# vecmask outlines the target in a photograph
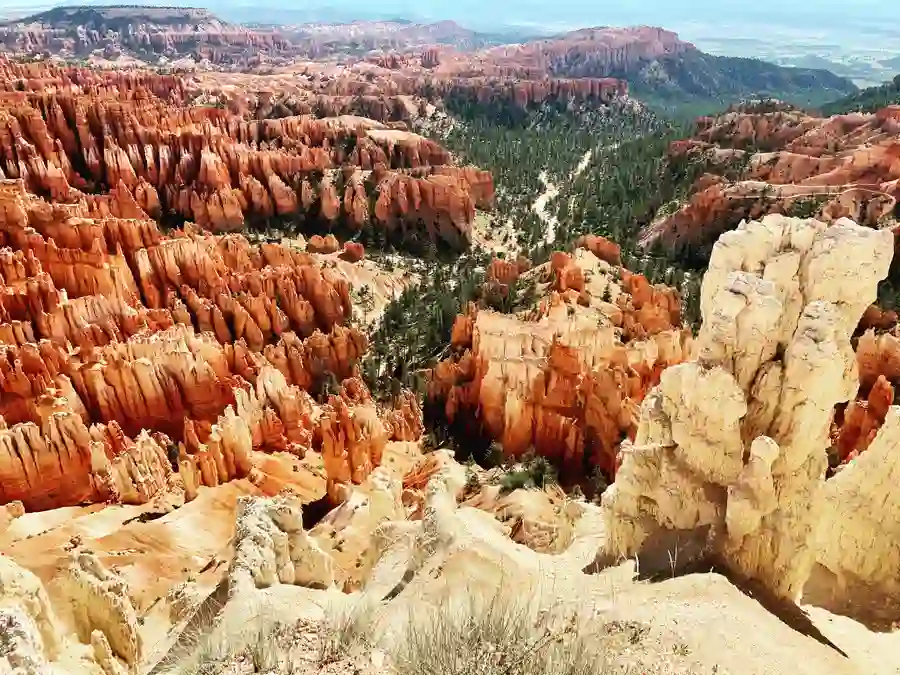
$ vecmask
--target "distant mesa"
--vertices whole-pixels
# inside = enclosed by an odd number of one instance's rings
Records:
[[[121,6],[101,7],[60,7],[0,26],[0,51],[16,55],[86,59],[93,65],[169,65],[180,68],[251,71],[290,67],[302,72],[311,63],[341,63],[343,68],[356,72],[363,81],[383,74],[397,81],[422,78],[421,83],[447,93],[449,82],[466,81],[465,91],[480,100],[500,89],[520,103],[543,101],[547,95],[605,100],[628,93],[647,100],[678,104],[693,100],[732,102],[753,95],[775,95],[800,103],[820,103],[856,93],[855,84],[826,70],[788,68],[752,59],[737,59],[706,54],[671,31],[652,26],[583,28],[555,37],[510,44],[510,38],[478,33],[447,20],[425,25],[407,20],[332,23],[318,22],[284,26],[254,27],[228,23],[201,8]],[[366,95],[370,88],[361,83],[355,91]],[[373,69],[371,63],[387,70],[388,74]]]

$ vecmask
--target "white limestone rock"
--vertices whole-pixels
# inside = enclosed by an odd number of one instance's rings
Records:
[[[892,406],[882,427],[869,447],[825,484],[822,516],[818,530],[817,562],[833,575],[834,580],[829,589],[839,604],[856,605],[865,611],[865,604],[885,600],[900,607],[900,492],[900,407]]]
[[[71,623],[75,633],[83,644],[93,644],[92,634],[97,631],[102,633],[110,648],[110,653],[122,660],[129,669],[135,669],[140,662],[143,652],[136,613],[129,596],[127,586],[121,577],[104,567],[96,556],[90,553],[76,550],[71,553],[69,565],[52,583],[58,596],[66,599],[66,617]]]
[[[9,557],[0,555],[0,673],[15,675],[46,675],[56,673],[87,675],[102,675],[106,672],[96,658],[89,641],[81,644],[70,636],[63,619],[55,613],[49,599],[50,595],[36,575],[16,563]],[[128,668],[107,648],[108,665],[122,673],[129,672]],[[71,604],[83,602],[86,598],[71,598]]]
[[[40,581],[34,574],[16,564],[8,557],[0,555],[0,671],[5,672],[4,666],[8,665],[13,673],[25,675],[39,675],[47,671],[47,662],[55,659],[59,651],[59,629],[45,590]]]
[[[303,528],[302,515],[302,503],[297,499],[288,497],[259,498],[242,496],[238,502],[234,540],[235,553],[229,572],[229,597],[280,583],[329,587],[334,585],[333,561],[316,543]]]
[[[866,307],[875,299],[878,281],[887,275],[893,250],[892,234],[855,225],[844,219],[829,228],[821,222],[770,215],[723,235],[714,248],[701,290],[702,327],[698,339],[697,361],[670,368],[644,402],[634,448],[626,452],[614,485],[602,497],[610,537],[598,560],[636,554],[656,530],[688,531],[709,524],[717,551],[738,573],[759,581],[781,597],[797,598],[815,560],[815,533],[827,460],[828,434],[835,404],[852,399],[858,388],[858,370],[849,338]]]

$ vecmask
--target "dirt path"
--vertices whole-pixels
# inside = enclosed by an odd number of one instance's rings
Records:
[[[544,241],[550,245],[556,241],[556,232],[559,222],[555,215],[548,212],[547,207],[548,203],[559,195],[560,188],[552,182],[546,172],[542,170],[538,176],[545,189],[536,199],[532,205],[532,209],[546,226]],[[586,152],[570,174],[569,181],[574,181],[587,168],[595,150],[591,149]]]
[[[556,198],[559,193],[559,187],[550,181],[545,171],[541,170],[539,177],[544,186],[544,191],[540,194],[532,205],[532,209],[538,216],[545,225],[545,242],[552,243],[555,241],[558,221],[555,215],[547,212],[547,205],[549,201]]]

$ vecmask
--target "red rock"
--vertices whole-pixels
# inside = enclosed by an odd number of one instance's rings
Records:
[[[355,263],[361,261],[365,256],[365,251],[363,246],[357,242],[348,241],[344,243],[343,249],[340,255],[341,258],[349,262]]]
[[[585,235],[578,238],[576,242],[576,246],[585,248],[593,253],[600,259],[612,265],[617,266],[621,266],[621,249],[619,245],[599,235]]]
[[[468,245],[475,207],[492,208],[495,191],[490,174],[472,167],[449,167],[450,153],[432,140],[361,118],[361,124],[294,116],[252,121],[225,110],[184,105],[186,83],[177,78],[146,73],[130,75],[43,66],[24,66],[4,61],[0,68],[0,91],[22,73],[32,77],[24,94],[0,101],[0,152],[6,160],[1,169],[7,178],[23,180],[24,189],[69,203],[86,202],[93,207],[88,214],[145,220],[171,211],[215,232],[241,231],[247,221],[310,211],[330,223],[342,215],[358,230],[369,224],[392,229],[402,220],[406,228],[425,224],[423,235],[461,249]],[[392,183],[419,183],[413,209],[405,204],[407,188],[400,203],[390,201],[400,193],[389,188]],[[374,168],[384,198],[372,213],[369,195],[374,187],[363,180],[363,172]],[[85,194],[89,184],[71,167],[85,165],[92,181],[110,191],[105,195]],[[335,181],[338,166],[346,175],[339,191]],[[321,176],[316,187],[311,184],[311,171]]]
[[[478,436],[485,434],[500,442],[505,454],[516,457],[531,450],[558,463],[568,480],[584,480],[584,465],[595,466],[610,476],[615,473],[618,448],[623,438],[634,433],[640,403],[648,389],[658,382],[663,368],[688,358],[690,334],[679,329],[680,304],[674,290],[652,286],[641,276],[622,271],[623,283],[617,306],[595,299],[614,272],[604,273],[591,253],[573,256],[560,252],[552,254],[550,262],[527,273],[537,277],[530,280],[547,294],[534,309],[517,318],[470,306],[454,323],[451,339],[454,355],[438,364],[432,373],[428,395],[433,402],[442,404],[448,420]],[[488,284],[500,287],[523,275],[527,266],[495,259],[487,270]],[[620,341],[612,324],[625,325],[624,338],[653,341],[654,346]],[[589,280],[579,263],[589,262],[593,260]],[[585,448],[590,448],[590,457],[584,457]],[[598,321],[597,311],[607,315]]]
[[[27,193],[21,181],[0,185],[0,233],[9,247],[0,249],[0,502],[20,501],[28,511],[95,502],[146,503],[168,484],[175,461],[189,499],[200,488],[242,477],[275,493],[284,486],[285,464],[272,451],[301,457],[321,445],[327,454],[329,493],[337,500],[346,482],[360,482],[378,464],[386,440],[416,440],[422,433],[421,411],[408,394],[392,409],[377,407],[355,374],[368,343],[362,332],[343,326],[351,311],[348,283],[304,253],[272,243],[256,247],[239,235],[212,236],[191,225],[165,238],[152,222],[111,217],[91,218],[93,204],[51,205]],[[344,383],[345,395],[318,410],[307,392],[329,373]],[[328,236],[322,246],[336,251],[337,241]]]
[[[835,448],[841,462],[846,462],[865,450],[869,446],[884,422],[888,411],[894,400],[894,388],[882,374],[870,390],[867,399],[852,401],[842,415],[835,418],[833,436]]]
[[[898,315],[894,310],[883,311],[876,305],[872,305],[867,308],[862,317],[857,328],[857,332],[863,332],[871,328],[878,330],[887,330],[897,325],[898,321]]]
[[[894,211],[899,196],[900,168],[896,160],[900,123],[889,108],[874,114],[850,114],[821,119],[783,104],[765,104],[742,106],[717,117],[698,120],[695,138],[671,144],[669,151],[672,156],[706,154],[711,170],[694,184],[688,201],[645,227],[639,239],[646,247],[658,242],[672,250],[697,250],[711,245],[723,232],[736,227],[742,219],[756,219],[768,213],[797,214],[830,222],[846,216],[859,223],[875,227]],[[736,159],[747,167],[736,180],[724,178],[725,171]]]

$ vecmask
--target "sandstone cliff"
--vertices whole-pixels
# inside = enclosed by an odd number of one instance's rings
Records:
[[[286,498],[241,500],[235,533],[235,554],[227,576],[228,601],[212,634],[217,639],[247,628],[246,616],[261,605],[287,623],[300,620],[303,631],[285,634],[266,623],[267,647],[277,653],[303,654],[313,625],[364,618],[353,626],[376,625],[378,646],[369,657],[366,645],[353,660],[365,672],[376,672],[392,659],[406,654],[394,647],[411,630],[421,631],[440,610],[445,622],[461,616],[496,616],[491,610],[513,607],[522,615],[522,622],[559,642],[567,660],[573,652],[567,641],[583,620],[591,645],[599,644],[604,663],[627,663],[649,673],[672,669],[713,669],[764,675],[778,662],[805,674],[854,675],[885,663],[861,645],[893,644],[893,636],[830,632],[846,656],[795,631],[717,574],[701,573],[650,584],[632,582],[636,566],[630,561],[597,575],[582,571],[604,534],[600,508],[572,499],[553,512],[553,494],[520,489],[499,500],[491,486],[484,486],[475,497],[466,498],[473,476],[441,451],[422,459],[400,482],[400,474],[381,470],[346,503],[329,515],[330,524],[319,532],[302,530],[299,502]],[[252,653],[239,643],[224,661],[236,667]],[[840,620],[820,612],[816,623],[825,630]],[[407,519],[402,514],[402,505],[418,505]],[[455,664],[469,657],[459,650],[452,652]],[[734,637],[741,636],[741,650],[735,654]],[[345,577],[348,561],[352,570],[352,583]],[[500,642],[495,647],[500,654],[509,647]],[[339,651],[342,666],[352,660]],[[483,658],[483,652],[474,653],[472,661]],[[567,629],[553,632],[563,622]],[[501,615],[509,623],[510,612]]]
[[[893,235],[841,220],[830,226],[818,221],[769,216],[759,222],[746,223],[718,240],[703,281],[701,303],[703,318],[696,360],[665,370],[658,386],[644,399],[636,438],[627,447],[615,483],[603,497],[610,537],[604,552],[611,555],[666,555],[659,550],[665,531],[696,538],[738,575],[755,580],[782,598],[797,599],[817,562],[839,575],[857,574],[890,593],[882,572],[862,567],[853,557],[861,554],[841,533],[850,526],[850,511],[837,506],[845,492],[865,493],[876,502],[885,501],[881,483],[861,483],[859,458],[825,486],[826,454],[835,404],[853,400],[859,386],[859,372],[849,339],[890,266]],[[867,464],[884,454],[892,428],[888,423],[875,438]],[[894,534],[887,534],[883,546],[895,550]]]
[[[178,215],[216,232],[237,231],[250,224],[261,225],[276,217],[291,217],[315,227],[384,228],[391,234],[443,241],[456,248],[466,248],[475,207],[490,208],[494,200],[491,174],[469,167],[450,167],[448,151],[421,136],[359,119],[317,120],[305,115],[257,121],[211,107],[185,105],[185,83],[177,77],[142,73],[111,73],[0,61],[0,90],[22,82],[25,90],[0,99],[0,179],[22,179],[27,190],[94,215],[141,219]]]
[[[205,10],[195,8],[149,7],[87,7],[57,8],[31,16],[17,22],[7,22],[0,30],[0,47],[15,53],[34,54],[49,52],[65,57],[101,55],[114,63],[123,55],[134,54],[146,59],[150,55],[169,58],[185,57],[216,64],[249,63],[253,59],[247,54],[252,51],[258,60],[265,56],[275,57],[289,53],[292,44],[282,35],[272,30],[253,30],[224,22]]]
[[[495,260],[490,269],[486,294],[505,293],[512,281],[537,286],[538,307],[519,316],[504,315],[483,308],[458,317],[453,329],[453,347],[457,354],[438,365],[433,374],[429,397],[443,406],[447,420],[472,436],[499,440],[506,454],[519,457],[530,450],[555,461],[570,480],[583,479],[586,464],[610,476],[615,475],[619,443],[635,431],[639,405],[647,390],[656,384],[664,368],[687,359],[692,338],[680,326],[680,302],[674,290],[650,285],[644,277],[610,265],[585,248],[577,248],[573,256],[557,252],[549,263],[527,271],[524,265]],[[593,240],[585,244],[603,253],[601,242]]]

